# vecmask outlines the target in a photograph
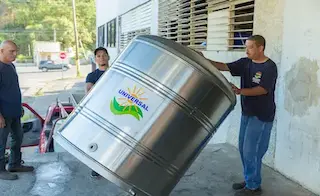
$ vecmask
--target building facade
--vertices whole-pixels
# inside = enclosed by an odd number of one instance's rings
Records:
[[[207,58],[217,61],[230,62],[246,55],[244,44],[247,37],[253,34],[262,34],[267,40],[266,53],[277,64],[279,76],[277,82],[276,97],[277,111],[268,152],[264,159],[264,163],[313,192],[320,194],[320,129],[316,120],[320,118],[320,78],[319,68],[320,64],[320,53],[318,48],[320,41],[317,37],[320,33],[319,12],[320,0],[308,0],[304,1],[294,0],[185,0],[178,1],[170,0],[120,0],[116,1],[106,0],[97,0],[97,44],[108,48],[113,61],[121,51],[136,34],[152,34],[161,36],[202,51]],[[241,110],[239,102],[237,106],[220,127],[211,142],[216,143],[229,143],[237,147]],[[239,79],[231,77],[227,72],[225,76],[232,82],[239,85]]]
[[[33,50],[34,58],[34,62],[36,66],[39,66],[40,61],[51,60],[52,60],[56,62],[62,61],[61,60],[59,56],[61,50],[60,47],[60,43],[58,42],[50,42],[40,41],[36,41],[33,46],[34,52]]]

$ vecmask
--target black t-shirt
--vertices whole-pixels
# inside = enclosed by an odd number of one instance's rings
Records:
[[[96,70],[88,74],[86,78],[86,83],[90,83],[95,84],[103,74],[105,71],[104,71],[97,69]]]
[[[241,88],[252,88],[258,86],[265,88],[268,92],[267,94],[259,96],[241,96],[241,101],[242,111],[244,115],[255,116],[262,121],[272,122],[274,119],[276,107],[274,99],[276,81],[278,76],[276,64],[270,59],[263,63],[254,63],[251,59],[247,58],[242,58],[232,63],[227,63],[227,67],[228,66],[232,75],[241,77]]]
[[[4,117],[11,118],[21,117],[22,112],[21,99],[21,92],[18,79],[18,74],[17,76],[16,70],[13,64],[6,64],[2,62],[0,62],[0,112]]]

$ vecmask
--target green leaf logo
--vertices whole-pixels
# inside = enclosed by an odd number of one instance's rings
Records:
[[[115,115],[131,115],[136,118],[136,119],[140,121],[141,118],[143,118],[143,114],[141,110],[138,106],[134,105],[127,106],[123,106],[118,103],[115,97],[114,98],[110,103],[110,108],[111,112]]]

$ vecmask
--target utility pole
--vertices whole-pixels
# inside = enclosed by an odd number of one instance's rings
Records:
[[[86,60],[88,59],[87,55],[86,54],[85,47],[84,49],[82,41],[83,40],[79,39],[79,43],[81,48],[83,52],[83,54]]]
[[[56,42],[56,29],[54,27],[54,42]]]
[[[79,77],[80,77],[81,73],[80,75],[79,57],[78,39],[77,25],[76,20],[76,5],[75,0],[72,0],[73,14],[74,31],[75,40],[76,48],[75,60],[76,66],[76,76]]]

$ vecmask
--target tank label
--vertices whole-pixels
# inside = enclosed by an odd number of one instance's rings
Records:
[[[110,102],[110,111],[115,115],[129,115],[133,117],[137,120],[139,121],[144,118],[146,114],[152,110],[153,110],[153,105],[155,99],[159,99],[157,95],[153,92],[139,84],[134,84],[133,81],[128,82],[128,79],[118,87],[115,95]]]

